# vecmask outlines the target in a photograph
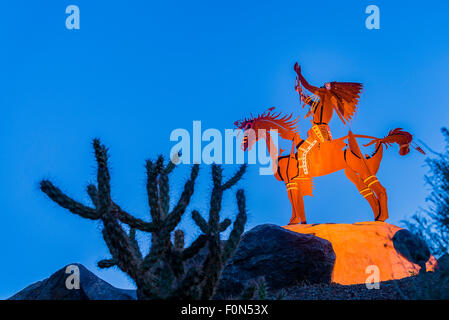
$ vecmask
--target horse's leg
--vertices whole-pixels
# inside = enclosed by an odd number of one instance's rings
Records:
[[[388,217],[387,195],[386,190],[381,184],[375,175],[379,166],[382,155],[382,151],[371,158],[369,164],[362,154],[355,138],[351,131],[348,133],[348,143],[351,152],[347,152],[346,161],[349,167],[353,170],[357,172],[360,177],[370,190],[374,192],[380,204],[380,213],[375,218],[376,221],[385,221]]]
[[[305,224],[308,222],[306,222],[304,206],[303,196],[299,187],[300,186],[287,186],[287,191],[292,207],[292,216],[289,222],[289,225],[297,224],[301,222],[301,224]]]
[[[389,216],[388,212],[387,197],[387,193],[385,188],[379,181],[375,175],[378,171],[383,154],[383,146],[379,145],[374,155],[370,158],[365,161],[373,174],[365,178],[364,176],[364,181],[367,185],[376,195],[381,205],[381,211],[380,216],[377,220],[381,221],[385,221]]]
[[[380,217],[380,205],[379,201],[376,196],[371,190],[363,181],[354,170],[353,171],[350,167],[346,167],[345,169],[345,173],[349,180],[354,183],[361,195],[366,199],[370,206],[374,214],[375,219],[379,217]]]
[[[368,186],[376,195],[379,200],[381,208],[380,216],[376,218],[376,221],[384,221],[389,217],[388,210],[387,199],[387,195],[385,187],[382,186],[379,181],[375,175],[372,175],[365,179],[364,180],[364,181]]]

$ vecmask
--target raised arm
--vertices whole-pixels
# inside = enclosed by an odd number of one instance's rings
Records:
[[[304,94],[303,90],[301,86],[301,85],[297,79],[297,85],[296,83],[295,89],[298,93],[302,102],[311,106],[313,106],[315,103],[315,101],[308,96],[309,95]]]
[[[296,62],[294,66],[294,69],[297,74],[298,80],[306,89],[315,94],[318,94],[319,88],[316,87],[309,84],[306,80],[302,75],[301,72],[301,68],[297,62]]]

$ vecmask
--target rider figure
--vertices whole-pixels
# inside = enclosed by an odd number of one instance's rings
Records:
[[[300,96],[300,100],[311,107],[306,117],[312,115],[312,127],[308,132],[308,137],[297,145],[300,174],[306,176],[309,174],[307,166],[307,153],[317,144],[332,141],[332,136],[328,124],[332,117],[334,109],[337,113],[344,124],[350,120],[355,111],[362,85],[358,83],[326,82],[324,86],[319,88],[309,84],[301,74],[301,68],[297,62],[294,67],[297,74],[297,81],[295,89]],[[301,85],[313,94],[313,96],[304,95]]]

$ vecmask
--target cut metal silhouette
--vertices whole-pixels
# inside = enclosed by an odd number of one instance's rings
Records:
[[[399,154],[403,156],[409,153],[411,144],[418,152],[425,153],[419,146],[412,144],[412,135],[400,128],[393,129],[383,138],[354,134],[350,131],[344,136],[333,140],[328,124],[332,117],[334,109],[344,125],[348,123],[355,114],[360,93],[363,87],[361,83],[339,82],[330,82],[319,88],[310,85],[302,76],[300,67],[297,62],[294,67],[297,74],[297,82],[295,88],[299,94],[301,101],[310,106],[310,110],[305,117],[312,116],[312,127],[308,132],[307,139],[302,139],[298,132],[298,118],[293,118],[293,114],[287,115],[274,111],[274,107],[270,108],[260,115],[235,122],[236,127],[244,131],[241,147],[244,151],[249,150],[259,140],[265,140],[268,151],[273,161],[274,176],[285,183],[288,196],[292,206],[292,215],[289,224],[307,223],[305,213],[303,197],[307,195],[312,196],[312,179],[338,171],[343,169],[348,179],[354,183],[360,193],[368,202],[374,214],[374,221],[384,221],[388,218],[387,191],[376,176],[383,156],[383,147],[387,148],[394,143],[399,144]],[[274,145],[270,131],[277,130],[281,138],[292,141],[292,146],[290,154],[282,156],[283,150]],[[363,146],[374,145],[374,152],[370,155],[363,155],[356,138],[366,138],[372,140]],[[311,92],[313,96],[304,95],[301,85]]]

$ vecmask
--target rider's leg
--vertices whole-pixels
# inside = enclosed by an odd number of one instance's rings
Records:
[[[301,223],[301,224],[305,224],[308,222],[306,222],[304,206],[303,196],[301,190],[297,184],[295,183],[290,183],[288,184],[287,185],[287,191],[292,207],[292,216],[289,222],[289,225]]]

